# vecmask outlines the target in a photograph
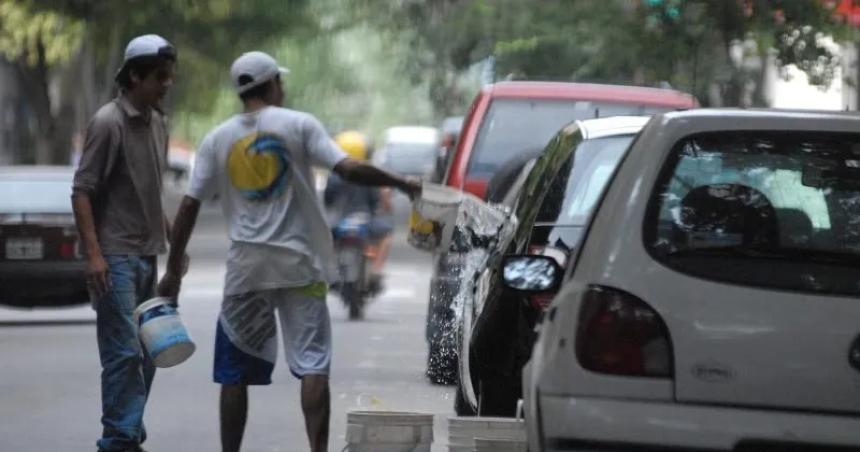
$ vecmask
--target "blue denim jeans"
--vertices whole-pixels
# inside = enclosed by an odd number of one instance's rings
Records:
[[[143,422],[144,410],[156,369],[142,347],[138,334],[138,329],[133,320],[133,309],[155,295],[156,259],[152,256],[105,255],[109,269],[111,288],[96,304],[98,344],[102,369],[101,377],[103,434],[97,445],[101,451],[118,451],[136,447],[145,440],[146,434]]]

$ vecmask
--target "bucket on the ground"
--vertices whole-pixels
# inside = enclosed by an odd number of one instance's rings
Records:
[[[409,223],[409,231],[408,242],[416,248],[427,251],[432,251],[438,248],[444,250],[449,246],[458,217],[459,210],[464,194],[460,191],[446,186],[428,183],[423,183],[421,196],[414,201]]]
[[[527,452],[527,442],[524,440],[496,439],[480,438],[475,438],[475,452]]]
[[[463,416],[461,417],[449,417],[449,452],[457,452],[474,451],[478,445],[476,439],[507,441],[504,445],[509,446],[509,443],[526,444],[526,433],[525,424],[522,419],[498,417],[477,417]],[[509,449],[501,449],[506,451]]]
[[[133,316],[134,322],[138,326],[140,337],[146,351],[156,367],[166,368],[180,364],[192,355],[196,347],[189,335],[177,311],[168,298],[158,297],[146,301],[135,309]]]
[[[347,418],[346,451],[353,452],[430,452],[431,445],[433,440],[433,415],[412,412],[376,411],[348,411]]]

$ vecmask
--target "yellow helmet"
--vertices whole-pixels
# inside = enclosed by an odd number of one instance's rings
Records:
[[[344,131],[335,136],[335,143],[341,148],[352,158],[358,160],[367,160],[368,156],[368,144],[364,134],[356,131]]]

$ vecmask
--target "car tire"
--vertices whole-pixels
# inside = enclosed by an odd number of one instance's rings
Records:
[[[456,390],[455,395],[454,409],[457,416],[476,416],[478,412],[476,412],[465,398],[462,387],[458,385]]]
[[[483,379],[478,384],[476,391],[480,405],[479,412],[480,416],[503,417],[516,417],[517,402],[522,398],[522,391],[521,384],[508,377],[499,376]]]

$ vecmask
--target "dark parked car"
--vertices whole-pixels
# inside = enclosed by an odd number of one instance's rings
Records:
[[[522,367],[529,358],[535,338],[534,327],[554,295],[554,291],[528,295],[505,289],[500,276],[502,257],[508,254],[534,254],[552,257],[563,269],[571,252],[577,247],[593,208],[626,150],[647,121],[648,116],[606,118],[576,122],[562,129],[539,158],[535,160],[518,193],[514,194],[513,211],[518,226],[511,238],[503,238],[492,253],[487,265],[476,276],[474,296],[464,298],[460,320],[460,375],[455,407],[459,415],[475,414],[480,406],[480,415],[513,416],[522,391],[521,384]]]
[[[39,167],[12,166],[0,168],[0,257],[0,304],[21,307],[58,306],[87,303],[88,297],[85,282],[86,263],[82,256],[70,200],[73,171],[72,167]]]
[[[489,181],[510,159],[528,155],[538,155],[560,128],[572,121],[623,115],[646,115],[698,106],[694,96],[674,90],[627,86],[549,82],[503,82],[485,87],[476,97],[463,124],[457,145],[446,169],[444,184],[486,199]],[[469,275],[462,275],[464,254],[443,252],[435,256],[428,308],[427,337],[429,348],[427,373],[431,380],[438,383],[453,383],[456,379],[457,360],[454,329],[455,323],[451,305],[460,288],[460,281]]]

